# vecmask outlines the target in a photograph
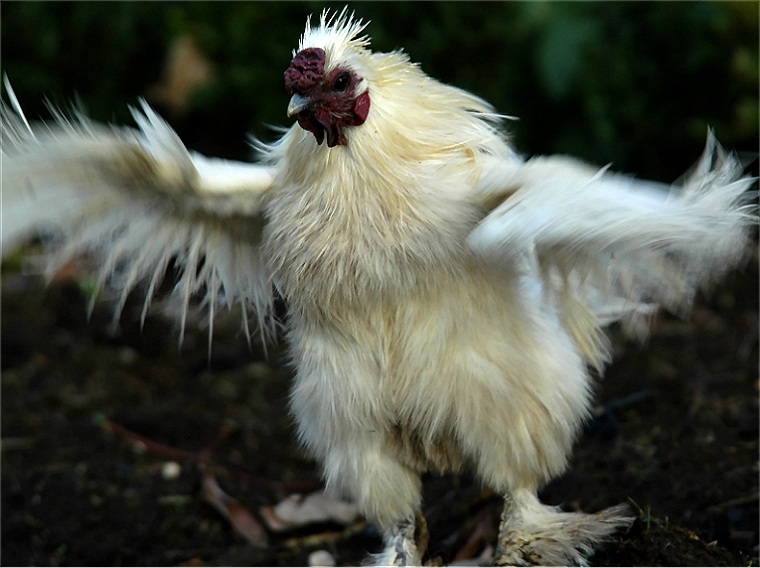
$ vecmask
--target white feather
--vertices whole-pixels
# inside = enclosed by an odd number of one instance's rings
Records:
[[[514,265],[527,256],[533,258],[548,287],[557,292],[570,280],[569,290],[582,296],[606,323],[626,317],[631,330],[640,334],[644,330],[640,316],[652,312],[651,302],[679,310],[687,309],[696,290],[706,278],[718,276],[737,263],[747,251],[747,225],[754,223],[754,211],[747,190],[754,180],[740,175],[742,171],[737,159],[723,151],[710,132],[704,154],[694,170],[680,188],[611,173],[607,168],[597,170],[572,159],[561,157],[540,157],[521,163],[499,163],[491,166],[476,188],[482,201],[490,203],[493,209],[470,234],[467,242],[473,250],[493,262]]]
[[[92,252],[101,259],[97,272],[98,286],[111,285],[120,293],[117,315],[130,291],[141,281],[149,281],[145,307],[172,261],[180,271],[175,291],[182,303],[182,326],[192,297],[199,295],[206,298],[210,309],[219,301],[228,306],[238,302],[246,310],[253,309],[263,323],[268,317],[272,299],[272,280],[264,267],[259,249],[263,223],[264,199],[276,172],[273,167],[210,159],[188,151],[173,130],[144,102],[141,111],[132,110],[138,129],[104,127],[81,116],[69,121],[58,112],[56,124],[32,127],[24,117],[11,89],[7,86],[14,109],[2,108],[3,141],[2,154],[2,249],[4,254],[35,233],[52,236],[56,244],[50,261],[49,272],[73,256]]]
[[[328,9],[323,10],[320,16],[320,25],[316,27],[311,27],[311,18],[307,19],[306,28],[300,40],[298,51],[311,47],[318,47],[325,50],[327,59],[326,66],[331,67],[337,61],[343,60],[352,51],[360,50],[369,46],[369,36],[358,36],[369,24],[355,18],[354,13],[349,13],[347,5],[338,13],[331,13]]]

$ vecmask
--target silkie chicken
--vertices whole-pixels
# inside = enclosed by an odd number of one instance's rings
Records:
[[[747,250],[749,227],[756,223],[739,163],[709,135],[706,150],[692,173],[678,187],[637,180],[564,157],[519,158],[499,126],[503,118],[479,97],[430,78],[402,52],[372,53],[363,23],[344,11],[338,15],[322,14],[318,27],[308,24],[283,79],[292,97],[286,111],[298,121],[273,144],[256,143],[262,159],[254,165],[207,158],[187,150],[172,129],[145,104],[133,113],[138,129],[107,127],[78,116],[42,126],[30,125],[7,84],[8,105],[3,106],[3,251],[7,251],[35,233],[49,236],[51,271],[76,254],[99,256],[98,282],[120,291],[119,311],[131,289],[144,282],[146,310],[169,265],[181,267],[174,292],[181,301],[183,330],[189,303],[200,295],[212,316],[221,307],[238,304],[270,330],[275,289],[287,300],[289,312],[285,328],[296,373],[290,403],[301,443],[322,466],[326,486],[348,496],[383,530],[385,549],[374,559],[382,565],[416,565],[422,561],[414,539],[423,472],[472,471],[482,483],[503,495],[505,503],[494,560],[497,565],[584,564],[596,546],[633,520],[623,504],[592,514],[564,512],[539,502],[537,489],[565,470],[572,445],[591,408],[591,369],[602,370],[610,355],[604,327],[615,321],[634,337],[646,334],[647,318],[660,306],[685,310],[700,283],[736,265]]]

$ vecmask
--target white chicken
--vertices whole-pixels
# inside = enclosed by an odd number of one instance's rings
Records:
[[[623,505],[592,514],[568,513],[539,503],[537,489],[565,470],[573,442],[589,412],[593,387],[588,368],[602,369],[610,356],[603,326],[618,321],[633,335],[645,334],[647,316],[660,306],[687,308],[699,283],[737,264],[746,250],[748,228],[754,221],[739,163],[711,137],[695,170],[678,188],[635,180],[564,157],[518,158],[500,129],[501,117],[481,98],[426,76],[403,52],[371,53],[363,24],[345,11],[335,17],[323,12],[318,27],[307,26],[284,77],[292,97],[286,113],[298,120],[274,145],[259,144],[260,164],[209,159],[187,150],[171,128],[146,105],[133,113],[139,129],[105,127],[81,117],[39,127],[28,124],[8,85],[11,106],[3,108],[2,239],[4,253],[35,233],[51,235],[51,268],[82,252],[100,257],[99,282],[121,291],[122,300],[143,281],[147,307],[170,262],[181,267],[175,291],[184,306],[182,326],[191,298],[202,294],[212,317],[219,305],[241,304],[244,314],[252,310],[264,330],[270,325],[274,287],[288,300],[286,332],[296,373],[290,402],[302,444],[321,463],[327,487],[348,495],[384,532],[385,549],[376,559],[379,564],[414,565],[422,562],[413,537],[423,472],[472,471],[485,484],[505,496],[495,564],[583,564],[596,545],[632,521]]]

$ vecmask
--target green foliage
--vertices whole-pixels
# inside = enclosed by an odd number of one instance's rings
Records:
[[[521,118],[509,125],[519,150],[527,154],[563,152],[659,179],[674,179],[698,157],[709,124],[727,147],[755,151],[758,147],[758,4],[753,2],[607,2],[603,3],[519,2],[460,3],[447,2],[352,3],[361,18],[373,20],[368,31],[377,50],[403,48],[432,76],[475,92],[492,102],[500,112]],[[284,113],[287,97],[281,79],[308,14],[319,14],[324,4],[339,10],[343,3],[289,2],[160,2],[2,3],[3,68],[32,117],[44,115],[43,97],[64,106],[77,95],[91,116],[103,120],[130,121],[127,107],[143,95],[150,100],[152,86],[160,82],[169,51],[178,37],[191,36],[215,68],[214,80],[193,91],[182,114],[156,105],[172,122],[188,145],[200,151],[235,157],[247,157],[246,132],[270,140],[275,135],[265,125],[289,125]]]

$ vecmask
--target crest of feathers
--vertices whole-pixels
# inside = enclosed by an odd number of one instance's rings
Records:
[[[293,50],[293,57],[297,52],[310,47],[320,47],[325,50],[326,54],[332,61],[341,60],[345,57],[347,50],[354,51],[366,50],[370,44],[370,39],[368,35],[359,36],[366,28],[369,23],[356,18],[353,12],[349,13],[348,8],[344,7],[339,13],[332,13],[327,8],[320,14],[320,24],[317,28],[311,26],[311,16],[307,20],[305,30],[300,39],[298,50]],[[327,66],[331,63],[328,59]]]

